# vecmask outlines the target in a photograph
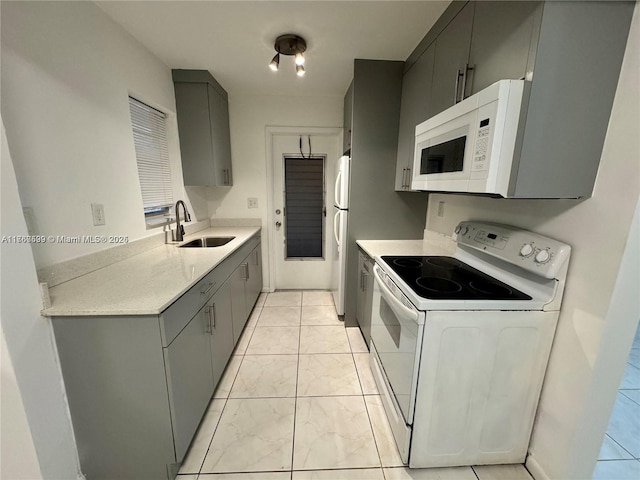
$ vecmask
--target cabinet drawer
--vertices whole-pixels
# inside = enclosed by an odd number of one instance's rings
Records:
[[[168,346],[179,333],[206,303],[208,299],[212,296],[223,283],[226,278],[223,270],[216,267],[195,285],[185,293],[162,313],[160,319],[160,324],[162,339],[162,343],[164,347]]]
[[[160,323],[162,342],[163,347],[168,346],[178,334],[216,292],[235,270],[260,242],[260,236],[256,235],[250,239],[235,252],[230,255],[164,311],[160,317]]]

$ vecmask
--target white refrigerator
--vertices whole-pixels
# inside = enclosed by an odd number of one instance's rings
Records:
[[[345,311],[345,302],[347,247],[347,233],[349,205],[349,186],[350,158],[347,156],[342,156],[336,161],[335,178],[333,220],[333,251],[332,274],[332,292],[336,309],[338,315],[344,315]]]

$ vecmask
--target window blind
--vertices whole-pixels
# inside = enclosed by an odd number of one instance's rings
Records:
[[[285,157],[284,161],[285,173],[285,201],[286,223],[286,258],[323,258],[324,182],[324,158],[320,157],[304,158],[306,159]]]
[[[165,116],[163,113],[129,96],[129,102],[139,178],[141,186],[144,209],[145,214],[150,214],[164,212],[173,204],[173,194],[168,152]]]

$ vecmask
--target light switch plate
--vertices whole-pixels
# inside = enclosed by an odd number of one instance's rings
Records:
[[[249,197],[248,200],[248,208],[258,208],[258,198],[254,197]]]
[[[92,207],[93,221],[94,226],[105,225],[105,221],[104,208],[103,204],[92,203],[91,206]]]

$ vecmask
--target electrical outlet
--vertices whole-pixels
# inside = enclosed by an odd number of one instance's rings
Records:
[[[91,205],[93,217],[93,222],[94,226],[105,225],[104,205],[100,204],[92,203]]]
[[[444,217],[445,215],[444,211],[445,207],[445,202],[443,201],[439,201],[438,204],[438,214],[437,212],[438,217]]]
[[[258,208],[258,198],[254,197],[249,197],[248,200],[248,208]]]

